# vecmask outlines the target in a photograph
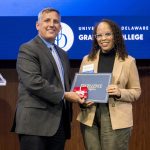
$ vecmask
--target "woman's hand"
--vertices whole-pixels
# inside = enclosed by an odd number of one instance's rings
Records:
[[[93,105],[94,103],[94,102],[90,100],[87,100],[83,103],[84,107],[89,107]]]
[[[111,84],[111,85],[108,86],[106,90],[110,96],[117,96],[115,97],[119,98],[121,97],[121,93],[120,88],[116,85]]]

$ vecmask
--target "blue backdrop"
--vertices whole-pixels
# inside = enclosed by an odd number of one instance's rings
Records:
[[[18,50],[20,45],[34,37],[37,33],[35,26],[35,23],[37,19],[37,15],[40,10],[45,7],[53,7],[57,9],[61,12],[62,18],[62,25],[63,29],[57,38],[56,43],[61,47],[68,52],[70,59],[82,59],[85,54],[89,53],[91,46],[91,37],[93,30],[94,25],[101,19],[106,18],[114,20],[121,27],[123,34],[127,47],[128,53],[137,59],[150,59],[150,41],[149,43],[150,35],[150,13],[149,9],[150,3],[148,0],[143,0],[141,4],[140,1],[132,0],[123,1],[117,0],[111,0],[107,1],[103,0],[98,1],[86,0],[64,0],[60,1],[54,0],[45,1],[41,0],[24,0],[20,1],[16,0],[6,0],[0,3],[1,7],[0,12],[0,60],[12,60],[17,58]]]

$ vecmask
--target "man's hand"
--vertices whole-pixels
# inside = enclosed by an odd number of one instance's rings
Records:
[[[85,102],[85,99],[81,97],[75,92],[65,92],[64,95],[64,99],[68,101],[82,104]]]

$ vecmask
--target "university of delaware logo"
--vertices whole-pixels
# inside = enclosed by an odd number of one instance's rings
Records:
[[[55,40],[55,44],[56,44],[61,48],[66,51],[68,51],[71,47],[73,45],[74,39],[74,35],[72,29],[65,23],[63,23],[61,22],[62,29],[59,33]]]

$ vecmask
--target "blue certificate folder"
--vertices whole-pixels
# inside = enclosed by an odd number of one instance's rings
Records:
[[[76,73],[72,84],[71,90],[73,91],[73,88],[79,86],[79,87],[82,86],[87,86],[88,88],[88,96],[87,100],[91,100],[97,103],[107,103],[108,101],[108,96],[109,96],[107,92],[106,91],[107,86],[109,85],[111,81],[112,75],[111,73]]]

